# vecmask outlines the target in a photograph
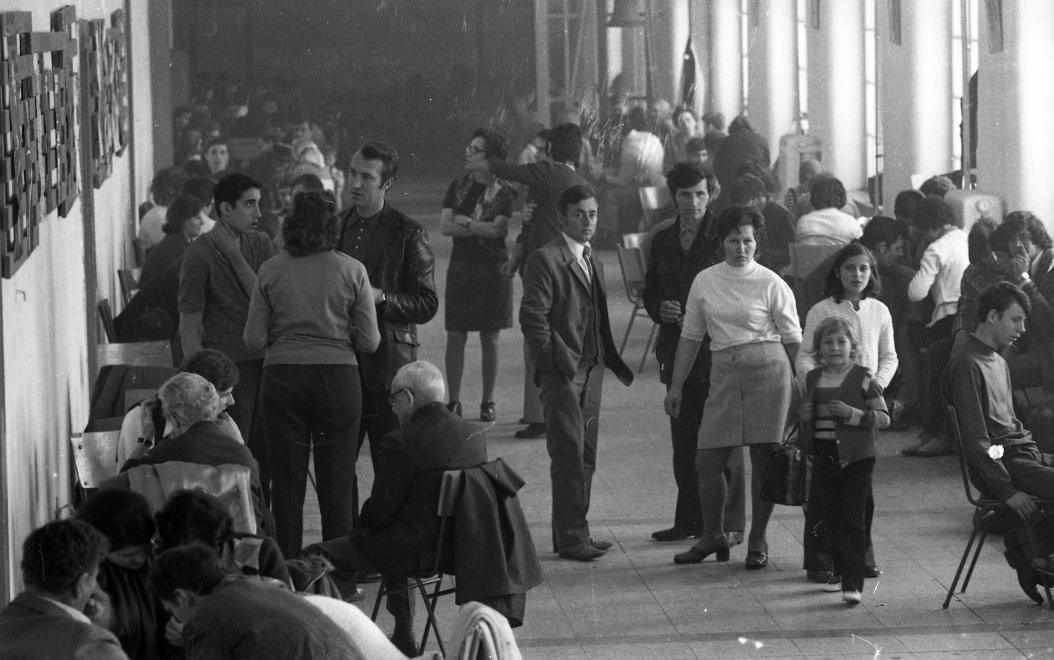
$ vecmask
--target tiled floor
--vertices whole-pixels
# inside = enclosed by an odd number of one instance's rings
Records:
[[[547,580],[529,594],[525,624],[514,631],[525,659],[660,658],[1007,658],[1054,657],[1054,612],[1034,605],[1023,595],[1003,557],[1000,537],[986,543],[967,593],[957,595],[947,611],[940,607],[970,530],[970,514],[954,457],[923,459],[896,456],[897,449],[911,438],[907,433],[884,433],[876,470],[874,540],[882,577],[867,581],[863,604],[852,609],[806,580],[801,565],[802,514],[798,508],[778,507],[769,528],[771,564],[763,571],[743,570],[743,545],[733,550],[731,562],[676,567],[671,560],[687,543],[658,544],[650,539],[651,532],[671,524],[674,495],[667,421],[662,412],[663,389],[652,357],[629,389],[607,378],[601,420],[601,435],[590,520],[593,535],[616,543],[604,558],[592,563],[565,562],[549,552],[550,496],[544,440],[514,440],[521,411],[521,336],[516,328],[502,333],[502,358],[497,395],[498,423],[487,432],[490,458],[501,457],[528,481],[520,494]],[[438,230],[438,207],[443,185],[423,185],[409,192],[398,187],[396,205],[427,225],[437,257],[436,279],[442,296],[450,242]],[[603,251],[613,329],[619,342],[633,306],[627,303],[615,252]],[[420,357],[443,367],[443,303],[435,320],[422,328]],[[467,416],[480,398],[478,344],[469,343],[463,399]],[[649,327],[638,320],[624,355],[636,369]],[[311,503],[306,522],[308,543],[319,535],[317,507]],[[456,610],[452,602],[440,603],[440,628],[449,629]],[[358,466],[367,488],[371,480],[368,457],[362,456]],[[391,621],[381,618],[380,627],[388,629]]]

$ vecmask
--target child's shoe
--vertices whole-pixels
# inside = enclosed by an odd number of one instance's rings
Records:
[[[842,590],[841,581],[841,575],[831,575],[823,585],[823,592],[834,593]]]
[[[842,591],[842,598],[844,602],[850,605],[857,605],[861,603],[862,599],[861,591],[853,589]]]

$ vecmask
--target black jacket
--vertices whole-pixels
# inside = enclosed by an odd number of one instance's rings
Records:
[[[340,250],[362,261],[367,271],[372,287],[386,292],[387,301],[376,308],[381,341],[375,354],[358,354],[359,367],[366,388],[375,391],[389,389],[394,374],[401,367],[415,360],[418,343],[416,324],[428,323],[438,311],[438,300],[434,278],[434,258],[425,228],[386,203],[381,212],[379,235],[372,238],[371,254],[355,255],[349,248],[349,228],[358,217],[352,206],[341,214],[341,229]]]

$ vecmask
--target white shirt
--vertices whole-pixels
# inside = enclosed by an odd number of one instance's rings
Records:
[[[156,205],[149,209],[140,221],[140,225],[136,240],[141,249],[145,251],[160,242],[165,237],[162,228],[165,221],[165,217],[167,213],[167,207]]]
[[[948,316],[955,315],[960,294],[962,276],[969,263],[967,233],[957,227],[951,229],[927,246],[921,260],[919,270],[908,285],[908,297],[913,302],[921,301],[929,293],[935,305],[929,326]]]
[[[585,275],[587,281],[591,282],[592,276],[592,270],[591,266],[584,256],[585,248],[585,244],[578,242],[570,237],[565,233],[561,233],[566,244],[573,254],[577,263]]]
[[[610,182],[614,185],[623,186],[639,186],[662,185],[663,179],[664,149],[658,137],[647,131],[641,131],[631,130],[623,140],[619,171],[617,176]]]
[[[689,292],[681,337],[700,342],[709,332],[712,352],[744,344],[770,342],[801,343],[802,334],[793,293],[785,281],[772,271],[755,262],[745,267],[734,267],[723,262],[698,273]]]
[[[809,245],[843,245],[860,238],[863,232],[860,222],[855,218],[835,208],[827,208],[813,211],[802,216],[798,221],[795,232],[795,240]]]
[[[803,344],[796,357],[795,366],[797,376],[803,384],[805,374],[819,366],[818,357],[814,349],[814,334],[817,326],[826,319],[833,317],[847,319],[859,344],[855,362],[869,369],[879,385],[884,388],[888,386],[899,364],[894,345],[894,335],[890,312],[884,303],[871,297],[860,300],[860,310],[854,309],[853,304],[846,300],[836,303],[829,297],[817,303],[809,310],[805,321]]]

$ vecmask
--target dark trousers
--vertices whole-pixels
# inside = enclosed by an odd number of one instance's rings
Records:
[[[406,589],[408,582],[405,576],[397,576],[385,574],[382,568],[376,566],[356,547],[355,531],[351,536],[347,535],[312,545],[304,549],[307,554],[320,554],[332,563],[336,574],[342,584],[350,585],[358,572],[382,572],[384,587],[390,591],[402,589],[402,591],[388,594],[386,607],[395,619],[413,618],[414,604],[410,591]],[[412,552],[417,549],[407,549]]]
[[[917,329],[913,343],[917,349],[927,348],[923,367],[925,376],[921,394],[922,425],[924,430],[934,435],[945,433],[947,426],[946,403],[942,392],[943,374],[949,361],[953,345],[952,330],[954,323],[954,316],[947,316],[930,327]]]
[[[675,512],[674,525],[685,530],[698,531],[703,529],[696,462],[699,429],[709,390],[709,383],[696,383],[686,382],[682,389],[682,401],[678,417],[670,417],[670,423],[673,448],[673,472],[678,491]],[[735,448],[724,469],[727,492],[725,515],[725,531],[743,532],[745,528],[745,472],[742,448]]]
[[[357,366],[349,365],[274,365],[264,368],[261,396],[268,456],[271,465],[272,489],[271,508],[275,516],[277,542],[285,558],[298,557],[302,546],[303,510],[310,453],[314,451],[314,463],[323,539],[331,539],[346,535],[352,530],[354,515],[354,473],[361,405],[360,383]]]
[[[875,458],[868,458],[842,466],[835,455],[815,455],[810,496],[806,513],[807,536],[812,536],[819,546],[829,552],[833,560],[834,572],[841,575],[843,590],[863,590],[865,555],[867,549],[866,512],[871,487]]]
[[[265,501],[270,502],[270,471],[267,457],[266,444],[259,415],[260,388],[263,365],[263,358],[236,362],[239,379],[232,392],[235,402],[227,411],[237,425],[247,447],[252,453],[259,465],[261,484]]]
[[[1035,448],[1021,449],[1014,447],[1007,447],[1001,462],[1008,473],[1015,488],[1030,495],[1046,500],[1054,500],[1054,454],[1044,453]]]
[[[373,458],[382,440],[391,432],[399,428],[399,422],[393,411],[389,400],[390,392],[386,390],[373,390],[362,388],[362,413],[358,431],[358,438],[355,456],[357,461],[358,455],[368,435],[371,449],[371,458],[375,469],[377,464]],[[360,511],[357,475],[353,475],[353,507],[355,512],[355,525],[358,526],[358,512]]]
[[[587,517],[590,500],[591,483],[596,463],[598,427],[604,368],[602,364],[580,366],[573,379],[569,379],[559,372],[541,372],[540,384],[547,434],[547,449],[551,462],[550,471],[552,490],[552,531],[554,551],[569,549],[590,539]]]

